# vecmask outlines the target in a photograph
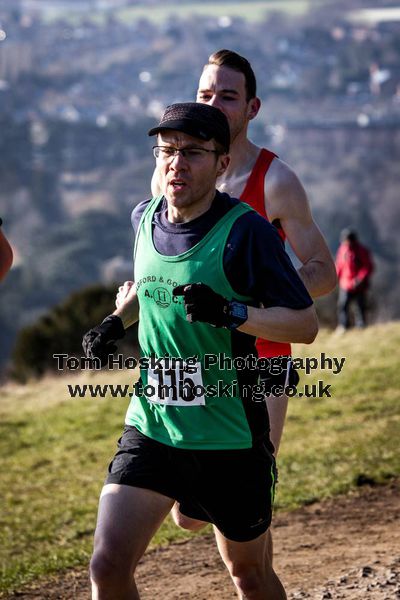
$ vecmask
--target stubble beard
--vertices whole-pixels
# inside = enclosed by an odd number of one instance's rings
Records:
[[[231,145],[234,143],[237,138],[241,135],[243,131],[246,132],[248,123],[247,119],[243,116],[236,126],[232,127],[230,131],[231,137]]]

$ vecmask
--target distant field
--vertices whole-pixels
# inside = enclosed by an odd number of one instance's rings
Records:
[[[383,7],[382,8],[366,9],[357,10],[350,13],[350,19],[357,22],[361,21],[369,24],[375,26],[379,22],[383,22],[400,21],[400,7]]]
[[[108,462],[112,456],[122,425],[128,400],[108,397],[101,399],[69,399],[66,383],[123,383],[132,381],[131,373],[101,372],[50,378],[24,386],[8,385],[2,389],[0,401],[0,452],[2,459],[0,482],[0,591],[18,589],[23,583],[75,565],[88,563],[96,517],[97,501]],[[280,479],[277,495],[277,508],[286,510],[302,504],[348,491],[365,478],[382,483],[400,474],[398,443],[400,436],[400,376],[398,366],[398,350],[400,346],[400,323],[390,323],[336,337],[328,332],[322,332],[314,344],[295,348],[295,356],[320,358],[321,354],[346,359],[341,373],[334,375],[330,370],[319,370],[308,376],[303,373],[301,385],[314,383],[319,380],[331,385],[332,398],[292,398],[279,459]],[[167,542],[189,534],[177,530],[168,520],[153,543]]]
[[[218,18],[223,16],[240,17],[249,21],[260,21],[270,12],[279,11],[295,16],[301,15],[307,12],[311,6],[321,4],[327,0],[254,0],[246,2],[241,1],[219,2],[205,2],[197,1],[185,4],[166,3],[150,7],[136,6],[117,10],[112,14],[121,20],[129,23],[139,19],[145,18],[158,23],[166,20],[173,15],[182,18],[186,18],[193,14]],[[87,14],[80,12],[64,12],[54,9],[47,12],[45,16],[48,21],[52,21],[62,17],[78,23],[82,18],[87,18]],[[100,22],[104,19],[104,13],[95,13],[90,15],[95,21]]]
[[[212,16],[217,18],[223,16],[236,17],[240,17],[249,21],[261,21],[269,12],[280,11],[296,16],[307,12],[311,4],[315,3],[315,0],[272,0],[270,1],[230,2],[215,2],[211,3],[195,2],[189,5],[185,5],[169,3],[164,6],[151,7],[151,10],[141,7],[130,8],[119,12],[119,17],[127,21],[131,21],[145,17],[158,22],[164,21],[173,14],[183,19],[194,14],[205,16]]]

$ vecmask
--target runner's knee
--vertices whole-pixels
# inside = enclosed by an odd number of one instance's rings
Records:
[[[98,551],[93,554],[90,564],[90,574],[92,581],[99,585],[110,583],[112,579],[116,577],[116,573],[119,571],[118,566],[118,562],[105,553],[100,551]]]
[[[232,565],[231,570],[231,576],[235,585],[242,595],[250,600],[254,597],[259,597],[260,590],[262,590],[265,586],[265,568],[261,565],[240,563]]]
[[[287,600],[286,594],[281,582],[270,565],[260,564],[251,564],[241,563],[243,564],[234,565],[230,571],[232,579],[241,596],[249,600],[258,600],[267,596],[270,600]]]
[[[125,581],[128,584],[131,577],[130,569],[125,569],[126,572],[122,569],[117,556],[112,556],[108,553],[103,551],[95,551],[90,562],[90,577],[93,583],[100,589],[108,589],[106,588],[118,589],[122,586],[123,588]]]

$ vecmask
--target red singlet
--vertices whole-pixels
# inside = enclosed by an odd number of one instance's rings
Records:
[[[243,192],[240,197],[242,201],[247,203],[261,215],[269,221],[265,208],[264,191],[265,187],[264,183],[266,174],[273,160],[277,155],[265,149],[261,149]],[[269,341],[258,337],[256,344],[259,357],[263,357],[286,356],[291,355],[291,344]],[[278,232],[284,242],[286,237],[282,229],[278,228]]]

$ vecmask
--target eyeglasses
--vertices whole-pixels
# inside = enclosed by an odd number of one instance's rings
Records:
[[[176,156],[180,154],[185,159],[190,162],[194,162],[197,160],[201,160],[206,154],[211,153],[219,154],[218,150],[211,150],[203,148],[195,147],[177,148],[170,146],[153,146],[153,154],[155,158],[165,161],[172,160]]]

